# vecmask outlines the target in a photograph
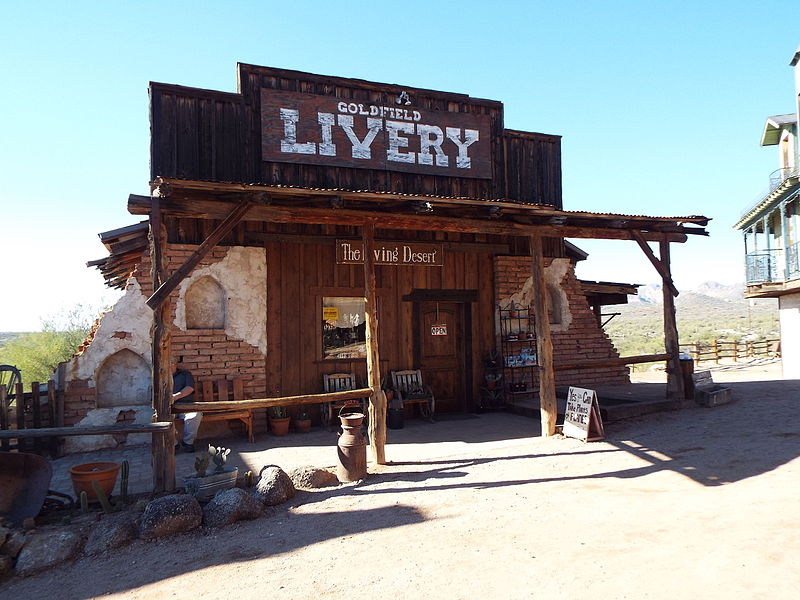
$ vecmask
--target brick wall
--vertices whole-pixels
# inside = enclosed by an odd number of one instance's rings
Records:
[[[171,332],[171,349],[174,356],[182,356],[186,368],[192,372],[197,383],[208,380],[241,378],[244,382],[245,398],[257,398],[266,396],[266,378],[265,357],[258,348],[240,339],[229,337],[223,329],[193,329],[183,330],[173,325]],[[65,396],[65,425],[73,425],[85,417],[89,410],[96,408],[97,404],[95,387],[85,380],[69,380],[66,385]],[[166,250],[167,272],[174,272],[196,250],[196,246],[170,244]],[[153,287],[150,272],[149,252],[145,252],[142,260],[133,273],[139,283],[144,296],[152,295]],[[225,258],[228,248],[216,247],[198,264],[197,269],[216,263]],[[175,322],[178,293],[177,289],[169,297],[170,324]],[[255,411],[254,426],[258,429],[266,429],[266,411]],[[205,433],[211,428],[215,431],[220,431],[219,426],[225,427],[225,423],[213,423],[201,429],[201,436],[206,437]]]
[[[575,275],[572,263],[558,284],[565,293],[569,304],[568,309],[571,319],[563,331],[553,331],[552,335],[554,358],[556,364],[576,361],[620,357],[604,330],[600,328],[592,311],[581,291],[580,284]],[[530,276],[531,263],[529,257],[509,256],[496,256],[495,261],[495,286],[496,302],[500,303],[523,289]],[[586,387],[595,385],[629,383],[628,369],[624,367],[602,367],[604,368],[561,371],[555,373],[557,387],[572,385]],[[546,269],[552,264],[553,259],[545,257],[544,264]],[[497,347],[501,347],[498,338]]]

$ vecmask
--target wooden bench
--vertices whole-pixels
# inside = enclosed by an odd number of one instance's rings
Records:
[[[423,384],[421,370],[400,370],[402,371],[391,371],[392,386],[396,397],[400,402],[403,407],[415,404],[419,405],[420,409],[420,415],[433,421],[433,417],[435,408],[435,401],[433,392],[430,386]]]
[[[334,373],[334,374],[323,374],[323,387],[325,393],[329,393],[352,390],[358,389],[357,381],[355,373]],[[321,413],[323,426],[328,428],[338,425],[338,420],[335,421],[333,414],[346,404],[354,402],[354,400],[327,402],[321,405]],[[362,412],[367,415],[369,399],[367,398],[358,399]]]
[[[694,397],[697,403],[707,407],[711,407],[716,406],[730,402],[732,398],[730,389],[719,385],[713,382],[712,373],[708,370],[695,372],[692,376],[694,387]]]
[[[213,405],[216,401],[244,400],[244,381],[238,378],[233,380],[220,379],[215,381],[200,381],[194,392],[195,396],[195,402],[208,404],[208,408],[203,407],[200,411],[203,415],[202,422],[207,422],[227,420],[240,420],[245,426],[249,441],[254,443],[253,424],[253,409],[215,409]],[[179,420],[176,415],[175,420]]]

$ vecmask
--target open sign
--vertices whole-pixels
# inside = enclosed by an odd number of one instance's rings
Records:
[[[431,336],[447,336],[447,324],[435,324],[431,326]]]

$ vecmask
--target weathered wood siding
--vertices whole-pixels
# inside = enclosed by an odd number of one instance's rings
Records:
[[[504,130],[503,107],[500,102],[477,99],[462,95],[247,65],[239,65],[239,93],[233,94],[151,82],[151,177],[157,176],[226,182],[274,184],[354,190],[386,191],[423,195],[459,196],[486,199],[504,198],[561,207],[560,137],[556,136]],[[320,95],[373,104],[391,104],[402,90],[413,96],[414,105],[424,110],[477,115],[489,119],[491,132],[491,179],[480,179],[380,170],[263,161],[261,150],[261,92],[263,88]]]

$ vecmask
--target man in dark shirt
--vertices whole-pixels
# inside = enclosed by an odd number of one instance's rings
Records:
[[[182,368],[182,363],[173,363],[173,382],[172,395],[173,403],[186,403],[193,402],[194,396],[194,380],[191,372]],[[176,445],[176,451],[194,452],[194,441],[202,419],[202,412],[191,412],[189,413],[181,413],[177,416],[184,421],[183,433],[183,437],[180,444]]]

